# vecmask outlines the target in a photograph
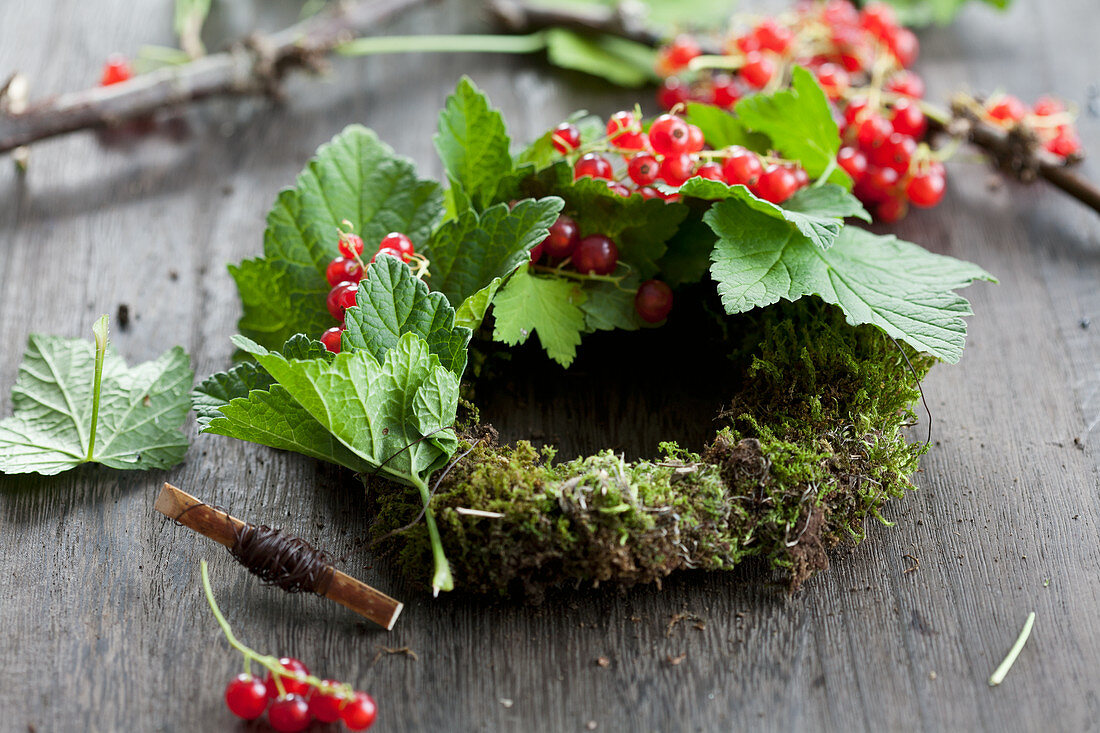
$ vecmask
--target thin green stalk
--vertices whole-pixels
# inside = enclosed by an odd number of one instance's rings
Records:
[[[425,507],[425,518],[432,550],[434,567],[434,572],[432,581],[433,595],[438,596],[439,591],[451,591],[455,587],[449,564],[444,552],[441,540],[432,510],[429,505],[431,497],[428,485],[418,477],[413,476],[412,480],[419,490]]]
[[[1001,684],[1017,658],[1029,637],[1035,620],[1036,615],[1034,611],[1029,614],[1021,631],[1016,641],[1003,661],[993,673],[988,682],[991,687]]]
[[[93,394],[90,435],[87,454],[84,461],[91,462],[93,458],[96,436],[101,393],[101,383],[103,366],[108,339],[108,316],[103,314],[93,326],[96,350],[94,373]]]
[[[423,35],[401,36],[375,36],[356,39],[336,47],[336,52],[345,56],[359,56],[400,53],[463,52],[487,53],[526,54],[538,52],[547,49],[547,34],[541,31],[527,35]]]

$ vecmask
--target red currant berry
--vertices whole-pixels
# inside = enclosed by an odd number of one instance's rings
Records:
[[[403,261],[408,262],[416,252],[413,244],[409,238],[404,234],[396,232],[391,232],[382,239],[379,245],[378,252],[389,249],[395,250]]]
[[[1033,113],[1038,116],[1051,116],[1065,111],[1065,106],[1058,100],[1047,96],[1043,96],[1035,104],[1033,108]]]
[[[859,13],[851,3],[846,0],[829,0],[825,4],[822,10],[822,19],[827,25],[834,26],[852,25],[858,23],[859,19]]]
[[[640,186],[645,186],[650,184],[657,180],[660,165],[657,159],[652,155],[645,153],[639,153],[631,157],[628,163],[628,175],[633,182]]]
[[[339,238],[338,247],[340,254],[349,259],[353,259],[361,255],[364,249],[364,243],[361,237],[353,233],[342,233]]]
[[[775,66],[773,61],[759,52],[754,51],[746,55],[745,62],[740,71],[741,77],[750,87],[757,89],[764,88],[772,78],[775,72]]]
[[[638,192],[645,200],[658,198],[662,198],[661,193],[656,189],[650,186],[643,186],[638,189]]]
[[[366,730],[375,722],[377,710],[374,700],[366,692],[356,692],[354,697],[341,709],[341,717],[345,725],[349,730],[358,731]]]
[[[640,285],[635,297],[635,308],[641,318],[650,323],[656,323],[666,319],[673,305],[673,294],[671,288],[664,282],[657,280],[647,280]]]
[[[718,74],[713,81],[713,103],[717,106],[727,109],[732,108],[740,98],[741,92],[734,78],[727,74]]]
[[[667,65],[673,72],[685,67],[695,58],[701,55],[702,51],[699,45],[690,35],[679,35],[664,49],[664,58]]]
[[[844,116],[845,120],[849,126],[857,124],[869,114],[869,100],[865,97],[860,96],[851,99],[844,111]]]
[[[857,182],[862,178],[866,171],[868,163],[866,158],[863,153],[852,147],[846,146],[841,148],[837,155],[837,161],[839,166],[851,177],[853,181]]]
[[[661,155],[676,155],[686,151],[690,141],[690,131],[686,122],[677,116],[670,114],[665,114],[660,116],[654,121],[649,130],[649,140],[654,151]]]
[[[923,137],[927,127],[926,119],[918,103],[908,98],[901,98],[894,103],[891,119],[891,123],[895,132],[915,138]]]
[[[891,76],[886,85],[887,90],[903,96],[907,96],[916,99],[923,98],[925,91],[925,86],[923,81],[920,76],[911,71],[904,70],[898,72]]]
[[[688,124],[688,130],[689,134],[686,152],[691,153],[697,153],[704,149],[706,144],[704,135],[701,129],[697,126],[692,124]]]
[[[363,273],[363,268],[356,260],[338,256],[330,263],[326,269],[326,278],[331,286],[335,286],[343,282],[358,282],[362,279]]]
[[[832,63],[824,63],[815,71],[818,81],[829,98],[835,100],[841,98],[847,90],[850,84],[850,78],[848,73],[844,68]]]
[[[790,166],[790,168],[795,177],[796,183],[798,188],[806,187],[810,182],[809,175],[805,169],[797,165]]]
[[[675,187],[680,186],[691,177],[695,163],[691,155],[684,153],[676,155],[666,155],[659,166],[659,176],[667,185]]]
[[[878,114],[868,114],[857,126],[857,140],[861,150],[870,151],[882,145],[893,130],[891,123]]]
[[[916,35],[908,29],[903,27],[895,29],[887,39],[888,45],[901,67],[908,68],[914,64],[919,54],[919,41]]]
[[[627,149],[636,150],[644,147],[640,127],[634,113],[627,111],[620,111],[611,116],[608,121],[606,128],[609,141],[617,147]]]
[[[899,176],[897,172],[891,168],[881,168],[874,166],[868,166],[867,172],[853,190],[860,200],[869,203],[880,203],[896,195]]]
[[[897,28],[897,21],[896,16],[892,8],[884,2],[876,1],[867,4],[860,13],[859,24],[868,31],[881,38],[886,38],[891,32]]]
[[[608,189],[617,195],[628,199],[632,191],[623,184],[617,181],[607,181]]]
[[[577,271],[583,274],[607,275],[614,271],[618,261],[618,251],[616,246],[608,237],[601,235],[591,235],[580,241],[573,253],[573,263]]]
[[[579,129],[571,123],[563,122],[554,129],[551,137],[552,143],[556,151],[564,155],[578,148],[581,142],[581,135]]]
[[[308,702],[299,694],[289,694],[288,696],[275,700],[268,711],[268,724],[279,733],[299,733],[307,728],[311,721],[311,717]]]
[[[678,106],[686,103],[689,98],[689,89],[681,82],[675,78],[669,78],[664,81],[657,93],[657,101],[659,106],[666,111],[670,111]]]
[[[993,119],[1003,123],[1012,123],[1020,121],[1027,114],[1027,108],[1019,99],[1011,95],[1005,95],[988,107],[988,115]]]
[[[299,660],[295,658],[284,657],[279,659],[279,663],[293,676],[281,676],[280,679],[285,693],[304,695],[311,687],[301,679],[309,674],[308,668]],[[343,310],[354,305],[358,288],[356,284],[347,283],[342,285],[345,289],[345,293],[340,301],[341,311],[338,320],[343,320]],[[274,698],[278,697],[278,690],[273,675],[269,672],[265,682],[269,697]]]
[[[331,723],[340,720],[343,699],[331,694],[325,694],[315,691],[308,700],[309,711],[314,718],[323,723]],[[323,680],[324,684],[331,687],[338,686],[338,682],[331,680]]]
[[[908,171],[911,160],[917,148],[917,142],[911,137],[893,131],[881,145],[873,150],[870,156],[871,163],[876,166],[892,168],[898,173],[902,174]]]
[[[349,282],[345,281],[337,285],[330,290],[326,301],[329,312],[335,320],[342,322],[344,319],[345,309],[354,305],[359,287],[358,283]],[[273,692],[272,697],[276,695],[274,683],[269,674],[268,679],[268,686],[269,692]],[[288,682],[289,678],[284,678],[284,682]]]
[[[882,223],[893,223],[898,221],[904,217],[907,212],[908,208],[906,201],[900,198],[891,197],[879,204],[875,209],[875,219]]]
[[[132,78],[132,70],[128,61],[125,57],[118,54],[112,54],[107,60],[103,68],[100,83],[101,86],[108,86],[127,81]]]
[[[777,165],[769,165],[764,171],[754,191],[757,196],[772,203],[779,204],[788,199],[798,188],[797,178],[791,170],[785,167]]]
[[[756,154],[743,148],[734,148],[723,164],[723,172],[728,185],[744,185],[752,188],[757,184],[763,171],[763,165]]]
[[[750,33],[743,36],[737,37],[733,43],[742,54],[746,54],[759,51],[760,47],[759,41],[756,37],[754,33]]]
[[[327,329],[321,336],[320,340],[327,350],[334,354],[340,353],[342,345],[342,336],[344,329],[341,325]]]
[[[905,195],[913,205],[923,208],[933,207],[941,201],[946,189],[946,181],[943,175],[935,171],[931,171],[925,174],[912,177],[905,188]]]
[[[702,165],[695,171],[694,175],[706,179],[725,182],[722,166],[714,162],[709,162]]]
[[[756,26],[753,33],[760,48],[780,54],[784,53],[790,45],[793,38],[792,32],[787,28],[780,25],[772,18],[766,18]]]
[[[1082,146],[1080,139],[1072,127],[1068,125],[1059,126],[1056,136],[1045,144],[1046,149],[1052,153],[1064,158],[1072,156],[1080,153]]]
[[[579,180],[584,177],[589,177],[597,179],[605,179],[610,180],[613,176],[613,170],[609,161],[598,154],[594,153],[588,153],[581,157],[576,163],[574,169],[574,177]]]
[[[266,709],[269,701],[266,687],[263,681],[248,674],[240,674],[226,686],[224,697],[227,707],[233,715],[245,720],[252,720],[261,716]]]
[[[541,260],[545,248],[543,243],[541,242],[530,250],[530,260],[531,264],[535,264]]]
[[[558,258],[568,257],[574,250],[579,242],[579,227],[573,219],[562,214],[549,229],[549,234],[542,244],[547,255]]]

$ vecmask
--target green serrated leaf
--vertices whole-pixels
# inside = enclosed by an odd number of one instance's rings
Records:
[[[552,28],[546,33],[547,50],[549,61],[558,67],[584,72],[604,79],[619,86],[637,88],[660,80],[655,70],[657,55],[653,48],[630,40],[610,35],[583,35],[561,28]]]
[[[464,201],[478,210],[483,209],[493,201],[500,178],[512,170],[510,142],[502,115],[497,109],[492,108],[486,95],[467,77],[462,77],[453,95],[449,96],[439,119],[438,133],[434,137],[435,147],[444,165],[453,189],[458,211],[462,211]]]
[[[736,114],[743,124],[753,131],[767,135],[776,149],[789,159],[798,161],[811,177],[817,179],[829,172],[828,181],[850,189],[853,183],[845,172],[835,166],[835,158],[841,144],[836,123],[833,118],[825,95],[812,73],[801,67],[794,67],[790,88],[768,95],[762,94],[750,95],[740,100],[735,107]]]
[[[488,285],[465,299],[456,311],[456,324],[460,325],[475,331],[480,327],[496,294],[503,283],[503,278],[496,277]]]
[[[240,293],[244,312],[239,324],[240,332],[268,348],[278,348],[296,333],[319,334],[333,324],[324,301],[330,288],[324,273],[328,264],[337,254],[337,229],[346,218],[366,242],[379,242],[389,231],[405,232],[418,246],[424,244],[442,213],[442,193],[437,183],[418,179],[411,161],[397,156],[373,132],[355,124],[321,147],[298,179],[294,188],[282,191],[268,218],[263,257],[245,261],[229,268]]]
[[[688,102],[685,118],[686,121],[699,127],[707,143],[716,150],[738,145],[760,153],[766,153],[769,147],[769,138],[765,135],[749,131],[741,121],[727,110],[711,105],[694,102]]]
[[[512,346],[525,343],[532,333],[537,333],[540,343],[549,356],[564,367],[569,367],[576,355],[576,349],[581,340],[581,334],[586,328],[585,316],[580,307],[586,299],[580,288],[570,280],[554,277],[535,277],[524,268],[516,272],[497,296],[494,303],[494,339]]]
[[[659,277],[672,287],[683,284],[699,282],[706,274],[711,264],[711,255],[716,239],[714,233],[702,218],[701,206],[695,205],[689,200],[692,212],[680,227],[675,235],[667,244],[667,251],[658,262],[660,270]]]
[[[432,289],[445,295],[453,306],[460,307],[465,300],[486,287],[495,279],[505,277],[529,259],[529,251],[546,238],[563,205],[561,198],[548,197],[537,200],[529,199],[517,202],[513,208],[504,203],[497,204],[480,213],[469,209],[439,228],[426,247],[425,252],[430,261],[430,281]]]
[[[793,300],[812,294],[841,307],[851,325],[873,324],[915,348],[952,363],[958,361],[964,344],[966,327],[963,317],[971,313],[968,301],[951,291],[975,281],[993,279],[976,265],[927,252],[919,246],[890,237],[878,236],[854,227],[845,227],[830,249],[823,250],[785,222],[756,212],[737,198],[717,203],[704,218],[719,237],[712,256],[712,272],[727,313],[738,313],[784,300]]]
[[[443,366],[461,378],[467,363],[467,348],[472,334],[470,329],[455,325],[455,312],[443,294],[429,292],[428,286],[412,274],[407,264],[395,257],[383,255],[370,264],[360,285],[356,305],[346,310],[342,350],[367,350],[381,364],[389,351],[397,346],[401,336],[411,332],[421,337]]]
[[[634,304],[638,283],[637,278],[630,277],[618,284],[607,282],[594,282],[585,284],[583,291],[585,298],[580,306],[585,318],[586,332],[602,330],[637,330],[645,324],[638,314]]]
[[[0,471],[7,473],[27,473],[56,474],[90,461],[118,469],[167,469],[181,462],[189,444],[181,428],[189,408],[188,396],[193,378],[188,356],[180,347],[173,348],[157,359],[129,368],[114,351],[107,349],[105,319],[95,333],[98,345],[84,340],[31,334],[12,394],[13,416],[0,422]]]
[[[823,249],[830,247],[842,229],[844,217],[855,217],[870,222],[871,218],[857,198],[840,186],[828,184],[800,189],[780,206],[759,198],[742,185],[729,186],[721,182],[697,177],[686,182],[679,190],[682,196],[715,201],[719,200],[736,199],[755,211],[773,218],[785,220],[817,246]]]

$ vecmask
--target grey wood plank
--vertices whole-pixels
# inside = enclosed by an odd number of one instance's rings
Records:
[[[957,161],[945,205],[905,220],[899,233],[936,250],[976,261],[1001,277],[1001,286],[973,288],[972,342],[961,365],[936,369],[928,382],[938,440],[917,480],[921,489],[885,512],[897,527],[871,527],[867,544],[835,553],[831,570],[791,598],[765,587],[751,569],[727,576],[688,576],[632,592],[578,590],[535,608],[464,598],[430,599],[362,550],[351,553],[347,569],[409,603],[398,628],[386,635],[320,599],[287,596],[261,587],[213,546],[154,516],[150,506],[164,477],[244,516],[282,525],[342,555],[363,532],[367,506],[350,477],[314,462],[215,437],[197,437],[184,466],[166,474],[134,475],[89,468],[51,479],[0,478],[0,653],[7,663],[0,698],[1,730],[181,730],[234,728],[219,693],[238,665],[219,638],[197,587],[197,560],[209,558],[219,599],[241,638],[258,649],[298,655],[321,674],[344,677],[377,696],[383,730],[582,730],[592,720],[603,730],[1095,730],[1100,716],[1100,560],[1095,438],[1087,429],[1099,412],[1098,218],[1041,189],[986,189],[986,172]],[[225,366],[239,306],[223,265],[259,251],[264,212],[315,147],[350,122],[366,122],[431,175],[440,171],[430,144],[437,109],[461,72],[470,73],[506,113],[517,138],[532,136],[579,106],[607,115],[634,96],[547,71],[535,60],[447,56],[340,62],[330,84],[297,81],[285,106],[215,104],[186,116],[192,132],[180,142],[159,137],[107,150],[87,135],[35,146],[26,183],[0,166],[0,412],[29,331],[84,335],[95,315],[129,303],[135,319],[128,330],[115,329],[115,344],[130,361],[149,359],[175,343],[187,345],[200,376]],[[1095,77],[1094,2],[1020,0],[1007,16],[969,9],[955,26],[925,33],[924,68],[933,98],[957,87],[1008,86],[1029,98],[1049,89],[1085,105]],[[107,52],[170,40],[170,2],[159,0],[134,13],[124,2],[0,3],[0,68],[29,70],[37,92],[59,91],[93,77]],[[640,455],[710,408],[702,400],[669,417],[630,393],[543,406],[557,388],[528,391],[520,405],[494,407],[510,435],[543,435],[572,453],[609,445]],[[480,27],[473,0],[451,0],[400,23],[395,32],[470,30]],[[260,21],[274,28],[295,4],[219,3],[213,31],[226,39]],[[985,682],[1031,609],[1039,613],[1035,633],[1004,686],[990,691]],[[1100,151],[1100,123],[1087,115],[1080,124],[1087,146]],[[696,613],[704,628],[687,621],[666,632],[673,613]],[[408,645],[419,661],[377,651]],[[920,558],[920,570],[907,574],[906,552]]]

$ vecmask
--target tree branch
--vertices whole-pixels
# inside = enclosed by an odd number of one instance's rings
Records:
[[[309,19],[271,35],[255,35],[235,44],[227,51],[202,57],[183,65],[163,68],[111,86],[93,88],[42,100],[16,110],[0,92],[0,153],[8,152],[27,144],[79,130],[113,125],[144,117],[159,110],[213,97],[277,95],[280,82],[290,72],[297,70],[315,71],[322,67],[326,56],[341,44],[370,31],[400,13],[431,0],[362,0],[350,3],[339,3]]]

